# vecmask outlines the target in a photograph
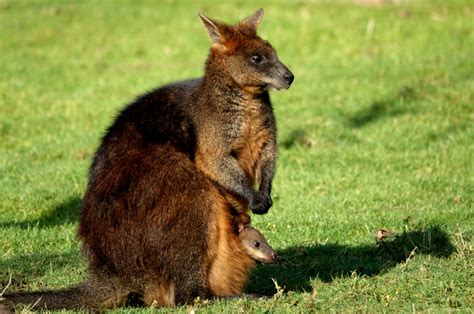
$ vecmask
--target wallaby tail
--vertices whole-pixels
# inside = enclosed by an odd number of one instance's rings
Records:
[[[8,308],[12,311],[23,309],[33,310],[44,309],[52,310],[63,309],[74,309],[85,308],[91,300],[87,300],[90,293],[85,293],[84,286],[78,286],[65,289],[47,291],[29,292],[22,292],[7,294],[3,294],[1,302],[4,308],[0,307],[0,311]]]
[[[20,307],[26,307],[27,309],[36,310],[42,309],[53,310],[67,309],[76,310],[80,309],[89,310],[101,310],[126,305],[130,291],[121,286],[112,285],[111,281],[103,282],[86,281],[86,282],[66,289],[34,292],[22,292],[7,294],[3,295],[0,302],[0,312],[5,311],[5,307],[14,310]]]

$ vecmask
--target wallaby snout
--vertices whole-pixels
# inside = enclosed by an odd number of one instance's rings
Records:
[[[288,71],[283,75],[283,79],[287,82],[288,88],[290,87],[294,79],[294,75],[289,71]]]
[[[294,80],[294,76],[293,74],[283,63],[279,62],[276,73],[276,78],[273,82],[272,87],[273,87],[278,90],[283,89],[288,89],[291,85]]]

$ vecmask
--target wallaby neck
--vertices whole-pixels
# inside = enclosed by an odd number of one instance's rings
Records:
[[[239,85],[229,74],[224,64],[214,59],[211,53],[206,63],[205,71],[203,81],[203,89],[204,97],[212,102],[216,101],[217,103],[230,102],[236,104],[241,103],[243,106],[245,102],[253,100],[254,98],[258,98],[259,94],[246,89],[246,88]]]

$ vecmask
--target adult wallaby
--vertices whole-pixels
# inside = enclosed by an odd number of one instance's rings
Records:
[[[205,66],[204,77],[163,86],[140,97],[123,109],[108,129],[94,157],[80,215],[79,234],[89,266],[89,275],[85,282],[73,288],[57,291],[12,294],[4,296],[8,304],[36,304],[35,308],[79,308],[104,309],[125,305],[130,294],[140,295],[147,306],[168,306],[192,302],[196,297],[229,296],[241,294],[254,261],[246,252],[235,225],[249,222],[248,207],[256,214],[266,213],[271,206],[271,184],[275,169],[276,139],[276,127],[268,90],[289,88],[294,77],[284,64],[280,62],[273,47],[255,33],[263,15],[262,9],[233,26],[199,15],[213,43]]]

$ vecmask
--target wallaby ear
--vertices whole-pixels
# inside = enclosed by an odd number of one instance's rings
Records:
[[[240,222],[238,223],[237,224],[237,228],[239,233],[241,233],[245,228],[252,227],[252,226],[250,222],[246,224]]]
[[[244,24],[251,27],[256,30],[262,19],[264,14],[264,12],[263,8],[259,8],[255,13],[248,17],[243,19],[240,23],[240,24]]]
[[[198,15],[200,19],[207,31],[212,42],[213,43],[217,43],[225,41],[223,35],[219,29],[219,23],[214,21],[206,16],[199,12]]]

